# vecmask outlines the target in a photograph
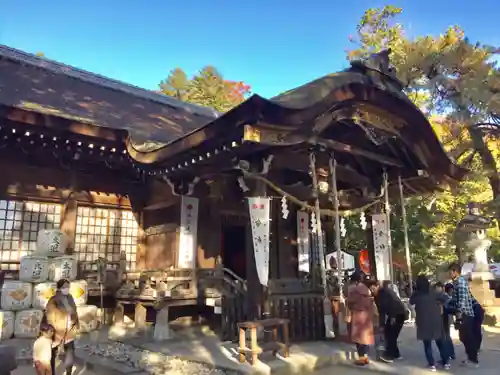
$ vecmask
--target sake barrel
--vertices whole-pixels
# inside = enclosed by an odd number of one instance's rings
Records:
[[[86,280],[76,280],[71,282],[70,289],[70,293],[72,296],[77,306],[84,305],[86,304],[88,296],[88,284]]]
[[[47,257],[29,255],[21,257],[20,261],[20,265],[19,278],[21,281],[34,282],[45,282],[48,278],[48,274],[49,262]]]
[[[36,309],[27,309],[29,310],[18,311],[15,316],[14,333],[15,338],[36,338],[39,332],[40,325],[43,315],[43,311]]]
[[[97,306],[91,305],[82,305],[77,307],[77,312],[79,320],[80,332],[84,333],[93,331],[97,329],[99,324],[99,310]]]
[[[2,286],[1,301],[1,309],[3,310],[14,311],[26,309],[30,307],[32,303],[32,284],[26,282],[10,280],[6,280]]]
[[[43,229],[38,232],[37,239],[36,254],[50,257],[64,255],[67,245],[67,241],[66,237],[63,232],[58,229]]]
[[[49,280],[57,282],[59,279],[75,280],[77,276],[77,261],[74,257],[70,256],[62,256],[60,257],[52,258],[49,263]]]
[[[5,340],[11,338],[14,332],[15,313],[11,311],[4,311],[0,310],[0,340]]]
[[[49,300],[56,292],[56,282],[47,282],[43,283],[35,284],[33,291],[33,300],[32,304],[33,308],[38,309],[45,309],[46,305]]]

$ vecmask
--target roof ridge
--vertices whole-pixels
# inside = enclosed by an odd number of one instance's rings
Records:
[[[212,109],[195,104],[187,103],[171,97],[127,83],[107,77],[65,64],[41,57],[4,45],[0,44],[0,57],[5,57],[9,59],[29,64],[44,69],[49,70],[57,74],[63,74],[83,81],[92,84],[118,91],[144,99],[156,102],[173,107],[183,109],[199,115],[215,118],[220,117],[220,113]]]

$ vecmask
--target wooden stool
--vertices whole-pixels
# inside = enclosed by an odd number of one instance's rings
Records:
[[[239,333],[239,362],[243,364],[246,360],[246,354],[250,353],[251,357],[250,364],[253,365],[256,363],[258,354],[269,351],[273,351],[273,355],[277,354],[279,350],[283,350],[283,355],[285,358],[289,356],[289,319],[266,319],[262,320],[250,321],[238,323]],[[272,341],[263,343],[259,347],[257,340],[257,328],[271,329],[272,335]],[[283,332],[283,342],[278,341],[278,329],[281,325]],[[246,343],[246,331],[250,329],[250,348],[247,348]]]

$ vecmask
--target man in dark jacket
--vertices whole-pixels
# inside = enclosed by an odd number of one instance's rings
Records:
[[[385,353],[380,356],[380,360],[387,362],[391,362],[395,359],[400,359],[401,357],[397,342],[398,338],[408,314],[407,310],[404,304],[394,291],[390,283],[385,280],[381,286],[380,283],[373,283],[370,288],[372,292],[379,314],[379,327],[383,330],[385,342]]]
[[[467,367],[478,368],[478,353],[481,343],[481,324],[480,326],[481,317],[477,317],[478,313],[478,305],[470,291],[467,279],[461,275],[461,268],[459,264],[451,264],[449,268],[450,275],[453,281],[453,291],[450,306],[455,309],[456,325],[458,327],[460,340],[463,344],[465,348],[467,359],[461,364]]]

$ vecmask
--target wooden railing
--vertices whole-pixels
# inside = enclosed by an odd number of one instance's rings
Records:
[[[198,297],[196,270],[190,269],[172,269],[168,270],[152,270],[137,272],[124,272],[122,277],[123,281],[121,288],[117,292],[116,297],[119,299],[131,299],[147,301],[158,301],[164,299],[194,299]]]
[[[246,319],[246,308],[247,282],[232,271],[226,268],[219,267],[214,270],[216,277],[220,278],[223,288],[223,293],[221,297],[221,306],[222,310],[221,315],[221,329],[220,336],[222,340],[229,341],[236,341],[239,333],[238,324]]]
[[[303,341],[320,340],[325,337],[325,331],[323,313],[323,294],[300,294],[298,295],[271,295],[271,318],[281,318],[290,320],[290,341]]]
[[[315,288],[311,288],[306,281],[295,279],[270,280],[269,286],[270,318],[286,319],[290,320],[290,341],[302,341],[319,340],[325,337],[323,306],[323,293]],[[238,279],[238,283],[227,283],[231,288],[230,293],[225,293],[222,297],[222,339],[233,341],[238,339],[237,324],[247,319],[245,302],[246,296],[246,281]],[[238,286],[240,282],[244,285],[244,290]]]
[[[102,259],[95,261],[78,261],[78,279],[85,279],[88,283],[88,296],[98,296],[101,292],[101,284],[102,282],[104,295],[109,296],[114,295],[121,285],[122,283],[122,276],[126,268],[126,258],[124,253],[122,253],[119,261],[109,261]]]

